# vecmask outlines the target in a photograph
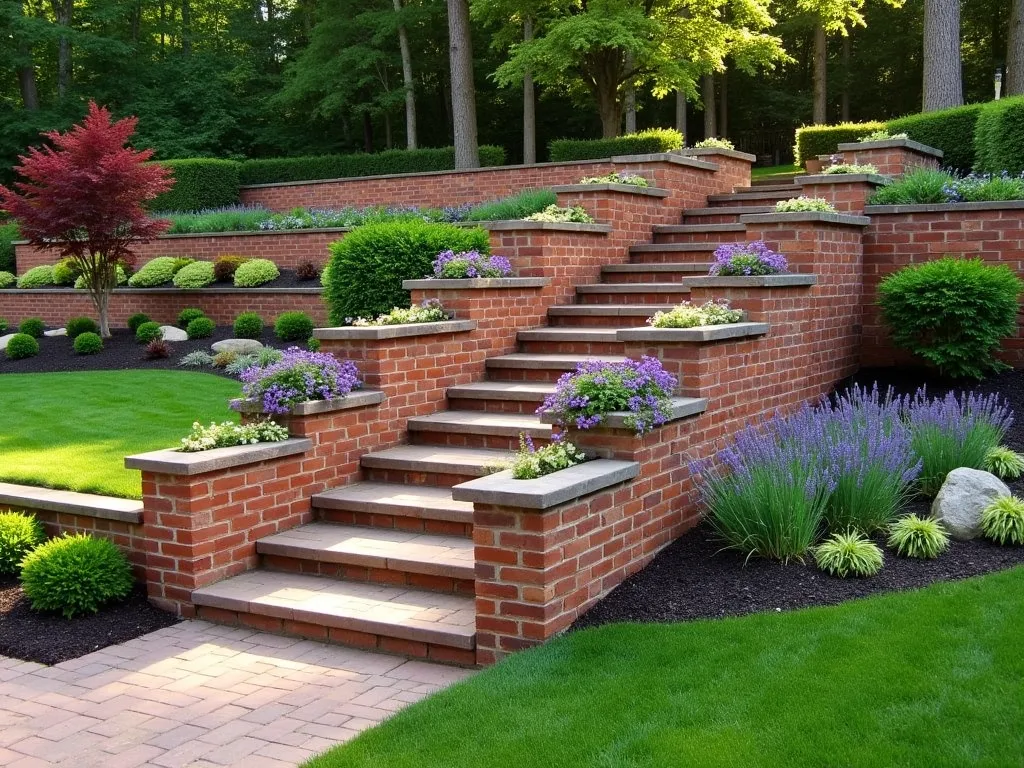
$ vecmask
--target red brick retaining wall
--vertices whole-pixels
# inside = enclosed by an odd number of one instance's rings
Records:
[[[917,150],[910,146],[873,146],[870,142],[865,148],[854,144],[842,144],[839,149],[844,163],[860,165],[870,164],[875,166],[880,174],[899,177],[916,168],[939,168],[940,158],[935,155]]]

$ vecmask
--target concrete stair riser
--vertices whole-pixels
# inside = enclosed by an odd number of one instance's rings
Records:
[[[471,399],[454,397],[449,396],[449,406],[454,409],[463,410],[473,410],[494,413],[505,413],[512,414],[533,415],[544,400],[544,396],[539,395],[532,401],[516,401],[502,399],[498,397],[490,398],[475,398]]]
[[[630,262],[634,265],[655,265],[684,263],[707,264],[713,262],[715,249],[722,243],[714,242],[691,244],[697,250],[677,251],[665,246],[674,245],[670,243],[658,243],[652,244],[645,250],[632,249],[630,255]]]
[[[682,219],[683,224],[691,225],[714,224],[731,224],[739,222],[739,218],[742,213],[757,212],[767,212],[772,209],[766,209],[763,211],[749,211],[744,209],[742,212],[738,211],[734,213],[725,208],[720,211],[722,212],[701,214],[696,214],[684,213]]]
[[[718,231],[704,229],[711,226],[732,227],[729,223],[721,225],[693,225],[693,230],[674,230],[666,228],[666,231],[655,232],[653,240],[658,244],[707,244],[712,251],[720,244],[724,242],[735,242],[744,240],[745,228],[738,224],[733,228]],[[691,225],[678,225],[682,227]]]
[[[681,285],[677,288],[669,288],[663,285],[655,289],[654,284],[633,284],[644,290],[630,293],[607,290],[590,291],[578,294],[578,303],[587,305],[616,304],[650,304],[654,305],[675,304],[688,300],[690,292],[688,287]]]
[[[519,442],[518,433],[514,436],[470,434],[456,434],[440,431],[418,431],[410,434],[410,444],[425,446],[444,446],[458,448],[482,448],[500,451],[512,452],[518,449]],[[524,428],[522,432],[529,434],[537,445],[543,445],[550,441],[550,435],[546,433],[536,433]],[[493,412],[485,409],[476,409],[480,412]]]
[[[682,265],[670,263],[664,265],[673,269],[652,269],[644,271],[616,272],[602,274],[602,282],[609,285],[624,284],[677,283],[682,283],[687,277],[702,276],[707,275],[710,264],[706,262],[695,262],[691,265]],[[633,266],[650,266],[657,267],[661,265],[629,265]]]

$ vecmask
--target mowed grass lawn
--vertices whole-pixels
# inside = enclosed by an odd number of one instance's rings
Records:
[[[239,396],[240,384],[226,378],[194,372],[131,370],[36,374],[3,374],[0,379],[3,419],[0,428],[0,481],[19,483],[130,498],[141,497],[140,472],[123,468],[125,455],[175,446],[189,431],[193,422],[238,420],[227,406],[228,399]]]
[[[802,767],[963,766],[1001,768],[1024,765],[1024,567],[984,577],[816,609],[669,625],[619,624],[572,634],[525,653],[410,707],[378,727],[306,764],[306,768],[672,768],[691,766]]]

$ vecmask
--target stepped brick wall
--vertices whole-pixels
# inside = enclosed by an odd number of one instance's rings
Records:
[[[861,165],[869,164],[875,166],[880,174],[899,177],[916,168],[927,168],[936,169],[940,166],[942,153],[914,142],[903,140],[886,140],[877,142],[841,144],[839,148],[843,163]]]

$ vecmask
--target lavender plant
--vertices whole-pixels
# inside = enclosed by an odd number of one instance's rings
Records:
[[[293,406],[299,403],[314,400],[326,400],[343,397],[361,385],[356,367],[351,361],[339,361],[331,353],[316,353],[292,347],[285,351],[279,361],[263,367],[255,365],[242,372],[243,394],[248,399],[258,401],[266,413],[288,413]]]
[[[788,271],[788,265],[784,256],[772,250],[762,241],[727,244],[719,246],[714,253],[715,260],[710,269],[710,274],[720,276],[756,276],[783,273]]]
[[[507,277],[512,274],[512,267],[510,261],[504,256],[480,254],[477,250],[456,253],[451,250],[447,250],[438,254],[433,263],[433,274],[435,278],[457,279],[480,278],[496,278]]]
[[[606,414],[617,411],[629,412],[625,423],[639,435],[643,435],[666,422],[670,415],[670,396],[677,384],[677,378],[665,370],[657,358],[643,357],[640,361],[629,359],[616,364],[597,360],[587,360],[579,364],[574,372],[563,374],[556,383],[556,391],[548,396],[537,412],[551,412],[560,423],[581,430],[590,429],[601,424]]]

